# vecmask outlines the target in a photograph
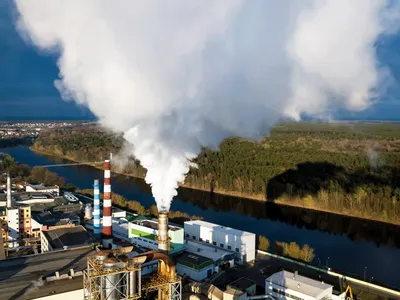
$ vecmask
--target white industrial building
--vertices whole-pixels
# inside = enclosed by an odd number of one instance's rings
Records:
[[[233,268],[234,264],[234,253],[223,249],[219,249],[206,244],[194,241],[186,240],[185,243],[185,252],[181,255],[177,256],[176,266],[176,270],[179,275],[183,276],[185,275],[196,281],[200,281],[210,276],[215,273],[219,272],[221,266],[226,264]]]
[[[131,243],[135,245],[155,250],[159,249],[158,248],[158,243],[156,239],[158,232],[158,220],[153,220],[143,219],[145,220],[140,220],[129,222],[129,238],[131,239]],[[170,239],[170,246],[169,253],[175,253],[184,250],[184,229],[176,226],[168,225],[168,235]]]
[[[59,194],[59,186],[55,185],[56,186],[45,186],[42,184],[34,185],[30,184],[26,184],[25,189],[26,192],[35,192],[46,193],[50,193],[54,194],[58,196]]]
[[[20,228],[19,223],[20,225],[19,213],[19,209],[17,208],[8,208],[7,210],[8,226],[8,246],[11,248],[20,246],[18,242],[15,241],[19,240],[20,236]]]
[[[267,278],[265,282],[265,286],[266,294],[272,296],[276,299],[310,300],[323,300],[330,299],[334,300],[345,299],[345,293],[338,295],[333,295],[333,286],[320,281],[315,280],[287,271],[280,271]]]
[[[231,251],[235,253],[236,261],[237,263],[241,263],[253,261],[255,258],[256,250],[255,246],[256,240],[255,234],[207,222],[203,221],[198,220],[194,221],[188,221],[184,223],[185,239],[209,244],[215,247]]]

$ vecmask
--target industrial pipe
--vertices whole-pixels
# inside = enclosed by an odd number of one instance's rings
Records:
[[[157,238],[158,246],[158,250],[165,253],[168,253],[169,249],[169,245],[168,226],[168,212],[159,212],[158,221],[158,233]]]

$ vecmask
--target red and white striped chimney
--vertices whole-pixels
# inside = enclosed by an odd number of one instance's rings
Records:
[[[103,209],[102,232],[103,248],[109,248],[112,243],[112,211],[111,188],[111,184],[110,179],[111,175],[110,168],[110,160],[105,160],[104,165],[104,190]]]

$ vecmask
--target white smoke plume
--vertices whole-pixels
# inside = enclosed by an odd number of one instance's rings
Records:
[[[310,0],[250,1],[240,0],[198,1],[176,0],[172,1],[90,0],[15,0],[19,16],[18,27],[27,40],[43,50],[59,52],[60,79],[55,83],[63,95],[89,107],[105,126],[116,132],[124,132],[127,140],[134,145],[132,152],[148,170],[146,181],[150,184],[159,209],[168,210],[178,184],[183,181],[189,169],[189,160],[197,155],[202,145],[216,147],[224,138],[234,135],[249,138],[258,138],[268,133],[271,126],[284,116],[299,120],[303,114],[326,117],[326,112],[336,108],[359,110],[368,106],[381,94],[380,83],[388,74],[382,66],[378,67],[374,44],[381,35],[398,31],[399,7],[388,0]]]

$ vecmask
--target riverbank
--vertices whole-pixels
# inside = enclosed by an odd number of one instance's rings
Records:
[[[284,206],[301,208],[316,212],[324,212],[340,216],[344,216],[362,219],[365,220],[369,220],[396,225],[400,225],[400,220],[388,220],[383,217],[369,216],[364,215],[361,211],[355,210],[338,211],[330,209],[318,207],[313,199],[309,197],[305,199],[297,197],[297,198],[286,199],[282,197],[272,201],[273,203]],[[263,202],[268,202],[264,195],[249,195],[249,194],[232,191],[228,191],[214,188],[213,193],[227,196],[243,198]],[[39,148],[32,146],[28,148],[35,153],[60,158],[79,163],[83,162],[70,156],[59,153],[49,152]],[[212,190],[186,184],[180,184],[179,186],[183,188],[203,191],[206,192],[210,192]],[[126,173],[118,171],[113,171],[113,173],[136,178],[143,179],[144,181],[144,176],[137,174]],[[102,170],[104,166],[100,165],[86,164],[89,166]]]

